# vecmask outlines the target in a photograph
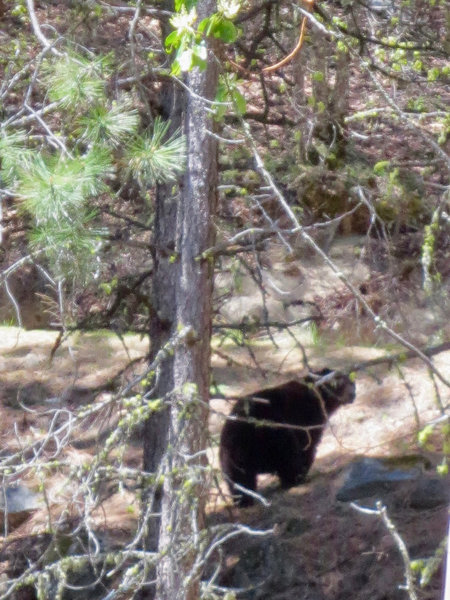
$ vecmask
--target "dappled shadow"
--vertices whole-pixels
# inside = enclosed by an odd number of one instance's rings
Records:
[[[49,386],[39,381],[31,381],[20,384],[9,384],[0,379],[0,402],[3,406],[7,406],[11,408],[20,410],[27,406],[34,406],[43,402],[52,397],[52,392]]]
[[[370,598],[390,600],[400,600],[404,595],[397,590],[404,580],[404,567],[398,548],[378,517],[358,513],[347,503],[338,502],[335,498],[345,468],[341,467],[327,473],[313,472],[305,483],[285,491],[262,485],[259,490],[271,503],[267,508],[259,504],[245,509],[218,506],[209,513],[208,518],[211,525],[229,522],[241,523],[249,528],[239,536],[224,544],[221,573],[218,584],[244,590],[239,597],[248,600],[255,598],[270,598],[276,600],[290,600],[294,598],[321,600],[366,600]],[[409,547],[412,559],[431,556],[445,533],[447,520],[447,506],[431,510],[413,510],[405,506],[405,493],[387,492],[380,499],[388,505],[389,513]],[[443,574],[439,570],[427,588],[424,598],[439,598]],[[360,504],[374,507],[375,497],[363,499]],[[272,531],[269,535],[261,537],[261,531]],[[210,569],[212,574],[216,565],[213,560]],[[251,535],[251,528],[260,534]]]

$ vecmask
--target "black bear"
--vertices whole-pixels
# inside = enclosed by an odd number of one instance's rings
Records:
[[[239,398],[235,404],[231,413],[232,418],[226,421],[222,431],[220,443],[220,462],[231,492],[237,504],[242,507],[253,504],[252,496],[245,493],[242,488],[256,491],[256,478],[258,473],[275,473],[279,476],[282,488],[289,488],[301,482],[305,477],[313,462],[316,450],[329,416],[341,405],[353,402],[355,395],[355,385],[346,374],[327,369],[312,373],[300,381],[293,380],[275,387],[258,391],[250,396]]]

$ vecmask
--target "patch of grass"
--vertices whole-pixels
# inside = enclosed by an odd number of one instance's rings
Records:
[[[15,317],[11,317],[1,321],[0,322],[0,327],[15,327],[17,326],[17,322]]]

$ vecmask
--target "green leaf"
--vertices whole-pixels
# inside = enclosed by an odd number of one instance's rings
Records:
[[[192,66],[195,66],[202,70],[205,70],[207,65],[207,61],[200,56],[194,53],[192,62]]]
[[[171,69],[171,75],[178,77],[181,73],[181,67],[178,61],[179,60],[175,58],[175,59],[172,64]]]
[[[235,107],[237,111],[240,115],[244,115],[246,111],[246,102],[245,97],[241,94],[239,90],[235,88],[232,92],[232,96]]]
[[[196,6],[197,2],[197,0],[175,0],[174,6],[176,12],[180,12],[183,8],[187,11],[191,10],[192,8]]]
[[[198,27],[198,31],[205,34],[207,36],[211,36],[220,39],[226,43],[234,42],[237,37],[237,29],[231,21],[222,15],[216,14],[202,20]]]
[[[216,120],[220,120],[225,115],[227,110],[227,106],[224,104],[215,104],[213,107],[214,111],[214,115]]]
[[[229,20],[224,18],[217,24],[212,33],[213,37],[220,39],[226,43],[231,43],[235,41],[237,37],[237,30],[233,23]]]
[[[388,169],[390,165],[390,161],[379,161],[374,165],[373,170],[375,174],[380,176],[385,174],[386,170]]]
[[[219,81],[216,92],[215,100],[218,102],[224,102],[227,100],[228,96],[228,90],[223,80],[219,80]]]
[[[165,44],[166,50],[171,51],[179,46],[180,40],[181,38],[179,33],[176,29],[167,36],[165,40]]]
[[[212,17],[206,17],[200,22],[197,29],[201,33],[205,32],[205,29],[207,32],[211,24]],[[206,34],[209,35],[209,32]]]

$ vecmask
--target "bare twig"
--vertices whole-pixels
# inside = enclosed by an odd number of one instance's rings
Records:
[[[338,267],[334,261],[329,257],[301,225],[292,209],[275,183],[271,175],[265,166],[250,130],[249,125],[241,119],[241,125],[244,131],[253,154],[257,169],[263,178],[271,188],[280,205],[290,220],[296,232],[300,233],[304,239],[324,261],[338,279],[350,290],[352,294],[364,308],[368,315],[370,315],[374,322],[376,327],[385,331],[388,335],[417,356],[427,365],[444,384],[450,387],[450,383],[423,352],[388,326],[386,322],[378,315],[374,311],[362,294],[350,281]]]
[[[400,352],[357,363],[349,367],[349,370],[354,371],[358,371],[365,370],[372,367],[384,364],[393,365],[393,364],[418,357],[416,350],[410,350],[407,352]],[[445,352],[450,350],[450,342],[446,342],[439,345],[418,349],[420,353],[427,357],[430,357],[440,353]]]
[[[362,507],[355,503],[351,503],[352,508],[364,514],[379,516],[380,518],[393,539],[401,555],[403,561],[406,584],[402,587],[408,594],[410,600],[419,600],[415,590],[414,577],[411,567],[411,562],[407,548],[405,543],[394,524],[388,516],[386,507],[379,501],[376,502],[377,510]]]
[[[27,6],[30,19],[33,30],[35,34],[39,41],[45,49],[50,50],[54,54],[58,56],[62,56],[64,55],[54,48],[54,44],[49,41],[42,32],[37,16],[35,11],[34,0],[27,0]]]

